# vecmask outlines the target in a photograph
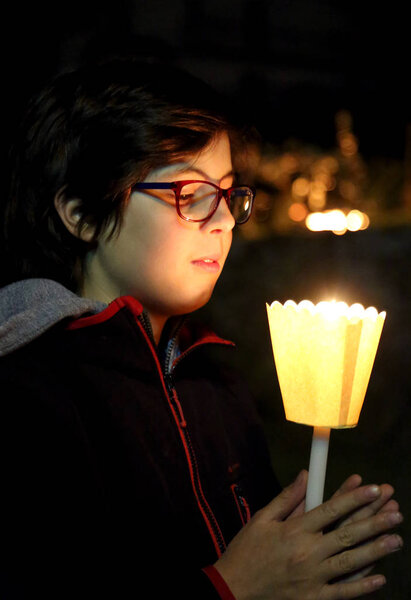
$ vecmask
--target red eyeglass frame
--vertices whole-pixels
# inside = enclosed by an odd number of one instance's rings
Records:
[[[236,222],[238,224],[244,224],[249,218],[251,214],[256,192],[254,187],[247,185],[238,185],[225,189],[212,182],[204,180],[179,180],[181,181],[169,182],[138,182],[131,187],[131,192],[137,189],[141,190],[158,189],[170,189],[174,191],[176,200],[176,204],[175,205],[178,216],[184,220],[190,222],[205,222],[212,218],[217,210],[221,200],[224,197],[227,203],[227,205],[230,209],[230,195],[232,190],[240,188],[247,188],[252,192],[251,206],[246,219],[244,221]],[[191,183],[205,183],[214,187],[218,192],[217,199],[211,212],[207,217],[200,219],[193,219],[186,217],[181,213],[179,204],[181,191],[183,186]]]

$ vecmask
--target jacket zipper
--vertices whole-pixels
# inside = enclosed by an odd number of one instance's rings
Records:
[[[174,332],[174,334],[168,345],[164,361],[164,372],[166,377],[170,377],[170,382],[172,386],[171,380],[172,364],[171,358],[177,342],[177,338],[180,331],[184,323],[185,319],[182,319],[180,323]]]
[[[239,485],[237,484],[232,484],[231,488],[237,507],[243,526],[250,520],[251,516],[250,509],[248,504],[245,498]]]
[[[177,395],[173,382],[170,361],[178,332],[176,331],[172,342],[167,350],[164,371],[163,371],[154,346],[151,331],[151,327],[147,330],[145,326],[146,322],[140,315],[139,320],[150,347],[160,375],[164,383],[164,389],[165,393],[178,427],[185,451],[191,478],[194,494],[214,544],[218,557],[226,550],[226,544],[220,528],[216,519],[205,497],[202,489],[197,460],[182,408]]]
[[[191,464],[192,481],[196,492],[195,494],[201,510],[209,528],[213,533],[212,537],[217,544],[216,549],[219,556],[226,550],[226,544],[220,528],[216,519],[205,497],[202,489],[197,460],[180,402],[179,402],[176,391],[172,383],[172,377],[169,373],[166,377],[166,384],[170,400],[176,412],[180,417],[181,432],[186,443],[185,445],[188,451],[188,459]]]

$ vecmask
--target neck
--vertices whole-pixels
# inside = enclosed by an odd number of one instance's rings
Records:
[[[82,275],[78,279],[79,283],[77,292],[80,296],[91,299],[109,303],[120,295],[123,295],[120,288],[112,285],[103,274],[101,270],[99,262],[96,258],[95,254],[91,253],[83,264],[81,271]],[[136,299],[143,303],[146,313],[149,318],[155,342],[158,345],[165,324],[169,317],[144,306],[144,301],[141,297]]]
[[[115,297],[106,292],[102,287],[91,285],[86,281],[78,288],[77,293],[82,297],[107,303],[108,304],[115,299]],[[156,345],[159,343],[164,326],[168,319],[168,317],[145,308],[145,311],[150,321],[153,335]]]
[[[163,330],[168,317],[161,315],[156,314],[152,311],[146,309],[146,313],[150,320],[151,325],[155,342],[158,347],[161,336]]]

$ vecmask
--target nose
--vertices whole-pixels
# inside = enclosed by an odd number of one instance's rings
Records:
[[[216,211],[210,219],[204,223],[204,228],[214,232],[228,232],[233,229],[235,224],[235,220],[231,212],[230,212],[226,198],[222,197],[220,201]]]

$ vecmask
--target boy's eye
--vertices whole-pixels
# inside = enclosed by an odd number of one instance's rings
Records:
[[[189,203],[194,201],[195,199],[195,194],[193,193],[183,193],[185,194],[180,194],[180,203]]]
[[[181,189],[179,202],[182,204],[196,204],[206,202],[212,202],[216,195],[216,189],[212,185],[205,183],[197,183],[193,184],[187,184]]]

